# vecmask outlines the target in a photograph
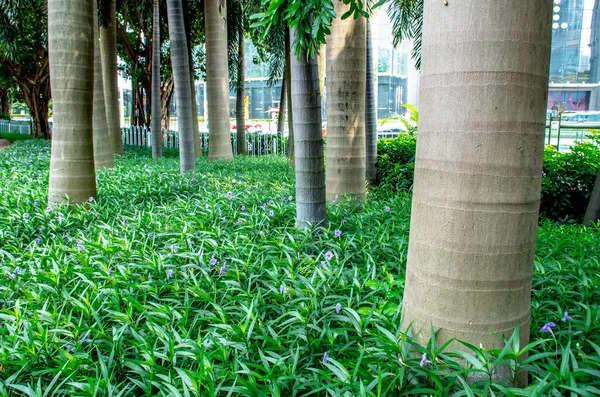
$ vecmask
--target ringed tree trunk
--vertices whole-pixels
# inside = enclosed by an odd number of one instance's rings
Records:
[[[376,84],[376,79],[374,71],[374,64],[373,49],[374,41],[372,40],[370,20],[367,20],[366,29],[366,71],[365,116],[366,163],[366,180],[371,186],[376,182],[377,174],[376,161],[377,163],[377,107]]]
[[[191,94],[192,102],[193,123],[194,143],[195,158],[202,157],[202,149],[200,140],[199,129],[198,114],[197,107],[195,79],[195,74],[192,69],[190,78],[191,80],[191,88],[192,96]]]
[[[188,57],[187,41],[181,0],[167,0],[167,7],[169,27],[169,32],[171,48],[171,57],[175,87],[177,106],[179,136],[180,138],[180,169],[182,173],[195,170],[195,151],[193,131],[193,112],[191,96],[192,94],[190,76],[190,65]]]
[[[365,87],[366,65],[366,21],[364,17],[341,19],[342,15],[349,10],[349,6],[340,1],[334,2],[336,17],[332,22],[331,31],[327,45],[327,167],[326,175],[327,199],[332,200],[339,196],[345,195],[365,200],[365,167],[366,163],[365,142]]]
[[[282,84],[279,104],[279,113],[277,127],[277,132],[283,136],[285,124],[286,101],[287,91],[286,87],[287,75],[289,74],[289,70],[285,66],[284,71],[282,78]]]
[[[204,1],[206,48],[206,75],[209,130],[209,160],[224,159],[228,160],[233,159],[233,155],[230,132],[229,109],[228,68],[226,19],[226,0],[221,0]]]
[[[163,142],[161,126],[161,87],[160,64],[160,21],[159,0],[153,0],[153,28],[152,51],[152,63],[151,114],[152,149],[152,159],[156,160],[163,155],[162,150]]]
[[[237,151],[238,155],[246,155],[246,141],[245,118],[244,95],[245,74],[244,59],[244,35],[243,24],[240,24],[238,31],[238,45],[237,70],[236,105],[236,124],[237,146]]]
[[[321,101],[316,56],[308,59],[306,53],[303,49],[298,57],[292,53],[291,58],[292,96],[294,105],[290,112],[294,114],[295,126],[295,141],[296,209],[297,227],[301,229],[316,225],[326,226],[326,209],[323,140],[321,129]],[[296,29],[292,28],[292,34],[296,35]]]
[[[584,225],[591,226],[596,223],[600,220],[600,169],[595,180],[594,186],[587,209],[584,218]]]
[[[50,63],[50,74],[54,114],[53,137],[51,147],[51,153],[48,201],[50,205],[69,203],[84,203],[91,197],[96,197],[96,185],[93,146],[92,111],[94,68],[94,42],[93,33],[95,5],[93,0],[48,0],[48,36]]]
[[[114,154],[120,155],[124,155],[120,125],[119,100],[117,62],[116,35],[116,7],[115,0],[107,0],[111,2],[106,27],[100,27],[100,45],[102,64],[104,92],[108,128]]]
[[[406,279],[402,313],[404,327],[412,323],[413,334],[418,334],[417,341],[425,345],[431,336],[431,326],[436,330],[436,342],[440,345],[453,338],[490,350],[504,347],[501,337],[509,338],[520,322],[520,345],[525,346],[529,341],[532,275],[540,197],[550,50],[552,2],[545,0],[520,1],[464,0],[458,7],[429,0],[425,2],[420,97],[420,114]],[[512,374],[498,370],[494,378],[507,381]],[[527,381],[520,373],[517,384],[521,385]],[[461,344],[454,342],[448,348],[461,348]]]
[[[95,170],[114,167],[114,157],[111,142],[109,136],[106,118],[105,99],[103,85],[102,65],[100,53],[99,31],[97,17],[96,7],[94,7],[93,17],[94,19],[93,31],[94,59],[94,75],[93,98],[93,145]],[[94,4],[98,3],[93,0]]]
[[[292,53],[290,34],[290,29],[286,27],[285,46],[285,68],[290,72],[285,75],[286,78],[285,83],[287,87],[287,103],[289,111],[288,114],[288,143],[287,154],[290,160],[290,166],[295,167],[294,133],[293,113],[291,110],[293,107],[291,81],[292,83],[291,61]]]

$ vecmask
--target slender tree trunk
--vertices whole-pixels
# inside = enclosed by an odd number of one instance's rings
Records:
[[[519,322],[521,348],[529,342],[532,275],[540,197],[550,50],[552,2],[545,0],[522,1],[518,0],[463,0],[459,7],[430,1],[425,1],[420,98],[420,115],[406,280],[402,312],[404,326],[411,324],[420,344],[426,344],[434,327],[438,346],[454,338],[488,350],[503,348],[502,337],[509,338]],[[508,380],[510,375],[504,366],[494,376],[500,380]],[[454,341],[449,348],[465,348]],[[520,374],[518,384],[525,383]]]
[[[93,29],[94,63],[93,109],[93,139],[94,159],[95,169],[114,168],[114,157],[111,143],[108,131],[106,116],[105,100],[103,84],[102,64],[100,52],[99,31],[97,17],[96,7],[94,7],[93,17],[94,21]],[[96,0],[92,0],[95,6],[97,4]]]
[[[18,83],[34,122],[34,126],[33,137],[42,137],[45,139],[50,139],[50,130],[48,118],[49,104],[50,90],[47,78],[41,82],[37,82],[34,84],[29,84],[26,82],[20,82]]]
[[[137,110],[138,104],[138,92],[136,88],[132,86],[131,94],[132,96],[131,107],[132,105],[131,114],[131,126],[135,126],[139,125],[138,114]]]
[[[162,118],[161,124],[165,131],[169,131],[170,127],[170,121],[172,98],[173,100],[174,86],[173,79],[169,77],[163,84],[161,91],[161,114]]]
[[[8,89],[6,88],[0,88],[0,114],[5,114],[9,115],[10,113],[10,104],[8,96]]]
[[[152,156],[154,161],[163,155],[162,151],[163,147],[163,142],[161,126],[161,93],[160,54],[161,43],[160,34],[160,21],[159,0],[153,0],[153,13],[152,66],[151,117],[152,147]]]
[[[331,200],[338,196],[346,195],[365,200],[366,157],[365,148],[365,126],[364,122],[365,110],[366,43],[366,21],[364,17],[341,19],[341,15],[349,10],[349,6],[338,0],[335,4],[336,18],[332,21],[331,32],[327,45],[327,190],[327,198]]]
[[[291,49],[290,29],[286,29],[285,44],[285,54],[286,70],[290,71],[286,76],[286,80],[285,83],[287,87],[287,102],[289,110],[288,115],[288,146],[287,153],[290,160],[290,166],[295,167],[294,133],[293,113],[291,110],[293,107],[291,83],[292,79],[291,80],[291,55],[292,47]]]
[[[108,130],[111,138],[113,153],[119,155],[124,154],[123,149],[120,123],[118,80],[116,38],[116,7],[115,0],[109,0],[110,4],[109,16],[106,27],[100,27],[100,36],[102,67]]]
[[[191,77],[192,103],[193,120],[194,144],[195,158],[202,157],[202,149],[200,140],[198,116],[196,94],[196,89],[195,82],[194,73],[192,70]]]
[[[243,24],[240,24],[240,27],[238,31],[238,53],[237,66],[238,70],[237,77],[238,77],[236,93],[236,123],[237,145],[237,149],[238,155],[246,155],[246,132],[245,128],[244,87],[245,83],[244,50],[244,37]]]
[[[285,66],[282,80],[282,84],[279,104],[279,114],[277,126],[277,132],[283,135],[284,131],[285,124],[286,102],[287,90],[286,88],[287,74],[289,74],[289,70]]]
[[[321,129],[321,103],[316,56],[308,59],[306,52],[302,51],[299,58],[292,54],[291,59],[292,94],[294,106],[290,110],[294,114],[295,126],[295,140],[296,160],[295,158],[297,225],[300,229],[315,225],[325,226],[326,222],[325,180],[324,165],[323,140]],[[291,31],[296,35],[296,28]]]
[[[376,161],[377,163],[377,103],[374,67],[373,46],[373,41],[371,35],[371,27],[370,20],[366,21],[366,77],[365,116],[365,128],[366,150],[366,179],[368,183],[372,185],[376,182],[377,174]]]
[[[586,212],[584,218],[584,225],[591,226],[596,223],[600,220],[600,171],[599,169],[595,182],[594,186]]]
[[[226,4],[225,0],[204,1],[205,19],[206,51],[206,75],[209,128],[209,160],[222,159],[232,159],[233,157],[230,131],[229,110],[228,67],[226,17]]]
[[[93,149],[92,111],[94,67],[93,14],[95,8],[93,0],[48,0],[48,37],[50,60],[50,73],[53,104],[54,130],[51,151],[49,188],[48,205],[67,203],[82,203],[96,196],[96,186]]]
[[[180,140],[180,169],[182,173],[195,170],[195,151],[193,131],[193,111],[191,97],[190,66],[188,56],[187,42],[181,0],[167,0],[167,7],[171,48],[171,57],[175,87],[177,105],[178,125]]]

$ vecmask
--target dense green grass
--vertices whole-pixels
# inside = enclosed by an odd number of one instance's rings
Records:
[[[28,140],[32,139],[30,135],[26,134],[14,133],[4,132],[0,132],[0,138],[5,139],[12,143],[18,141],[24,140]]]
[[[195,175],[179,175],[176,152],[153,164],[147,150],[127,148],[127,157],[118,159],[116,169],[98,172],[98,199],[83,207],[46,209],[49,145],[41,141],[18,142],[0,155],[0,395],[224,396],[229,395],[266,396],[318,395],[368,396],[425,395],[517,395],[562,396],[576,390],[581,395],[600,395],[600,298],[599,285],[600,230],[544,223],[540,230],[534,280],[530,357],[517,364],[518,349],[512,342],[505,351],[478,351],[465,362],[458,353],[442,353],[434,340],[424,349],[400,332],[400,315],[408,238],[410,197],[403,195],[368,200],[365,204],[339,203],[328,207],[330,226],[316,233],[294,229],[294,179],[285,159],[273,157],[235,159],[233,163],[198,161]],[[525,391],[491,383],[488,376],[498,364],[528,369],[532,385]],[[467,377],[476,371],[484,375],[470,387],[466,386]],[[556,322],[553,335],[539,331],[549,321]],[[432,363],[420,366],[423,352]],[[573,319],[559,321],[566,310]]]

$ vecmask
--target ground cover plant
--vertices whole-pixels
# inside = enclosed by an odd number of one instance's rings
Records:
[[[165,158],[154,164],[147,149],[126,148],[127,156],[117,159],[116,169],[98,172],[98,200],[91,200],[86,206],[46,208],[50,144],[40,141],[18,142],[0,154],[0,395],[42,396],[107,395],[221,396],[232,395],[260,396],[327,395],[335,396],[468,395],[527,396],[600,395],[600,263],[600,229],[571,225],[557,225],[547,221],[540,225],[532,298],[531,343],[521,351],[514,336],[503,351],[485,351],[475,346],[466,347],[472,354],[446,352],[433,341],[421,348],[399,329],[409,226],[410,198],[407,193],[377,194],[362,205],[352,202],[332,202],[328,209],[329,227],[317,232],[295,230],[294,177],[284,157],[237,158],[233,163],[198,161],[196,174],[179,174],[178,153],[167,151]],[[498,366],[528,371],[531,385],[525,390],[492,382],[491,375]]]

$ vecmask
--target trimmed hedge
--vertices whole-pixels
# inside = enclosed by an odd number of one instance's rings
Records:
[[[597,145],[600,141],[598,134],[591,134],[596,143],[584,142],[577,143],[570,152],[559,152],[552,146],[545,147],[540,213],[541,217],[564,223],[571,222],[581,222],[584,216],[597,173],[600,168],[600,149]],[[382,139],[378,141],[378,179],[375,194],[379,190],[390,192],[410,191],[412,189],[416,146],[416,136],[401,134],[397,138],[389,139]]]
[[[25,140],[29,140],[33,138],[30,135],[26,134],[12,133],[4,132],[0,132],[0,138],[5,139],[12,143],[16,141]]]

